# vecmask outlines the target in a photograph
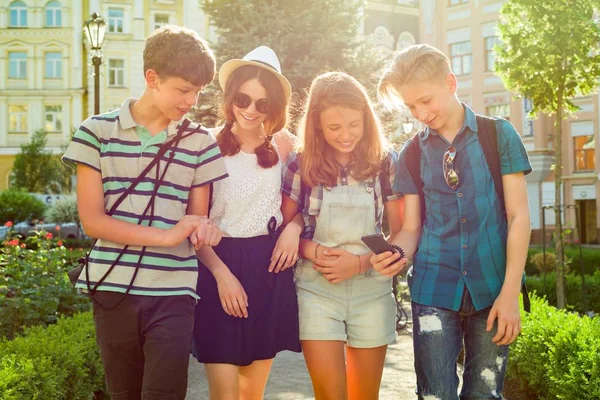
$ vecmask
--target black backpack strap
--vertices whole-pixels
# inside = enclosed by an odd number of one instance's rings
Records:
[[[418,191],[420,203],[421,222],[424,223],[426,213],[424,191],[423,192],[424,183],[421,178],[421,170],[420,159],[421,155],[420,140],[420,136],[425,131],[420,131],[406,144],[405,153],[406,164],[414,184]]]
[[[476,115],[478,130],[478,138],[494,183],[496,191],[501,207],[504,218],[506,219],[506,212],[501,170],[499,153],[498,149],[497,134],[494,119],[480,115]]]
[[[505,220],[507,219],[501,170],[500,159],[498,148],[498,144],[497,133],[494,119],[486,116],[476,115],[478,130],[478,138],[494,183],[495,188],[501,207],[503,216]],[[530,301],[528,291],[524,282],[521,289],[523,296],[524,311],[530,312]]]
[[[529,293],[525,282],[523,282],[522,286],[521,291],[523,295],[523,302],[524,310],[528,313],[532,312],[531,311],[531,305],[529,295]]]
[[[418,192],[420,204],[421,223],[423,223],[425,219],[425,200],[423,188],[424,187],[424,183],[421,178],[420,171],[421,173],[420,160],[421,153],[420,142],[420,135],[425,131],[420,131],[408,141],[404,148],[400,151],[405,153],[404,154],[408,171]],[[398,333],[405,328],[408,320],[408,316],[402,305],[402,299],[398,292],[399,280],[397,275],[393,277],[392,285],[393,294],[396,304],[396,332]]]

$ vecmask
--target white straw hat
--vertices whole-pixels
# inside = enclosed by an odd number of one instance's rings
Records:
[[[227,82],[232,73],[239,68],[246,65],[252,65],[269,71],[275,75],[281,83],[284,94],[286,98],[289,98],[291,94],[291,86],[288,80],[282,75],[280,63],[274,51],[268,47],[264,46],[260,46],[253,50],[241,59],[233,59],[226,62],[222,65],[219,71],[219,82],[222,89],[224,90]]]

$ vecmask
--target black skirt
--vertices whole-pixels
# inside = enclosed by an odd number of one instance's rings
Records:
[[[214,249],[216,253],[242,285],[248,297],[248,318],[240,318],[228,315],[224,312],[219,298],[216,281],[210,271],[200,262],[197,290],[200,297],[195,310],[195,321],[192,348],[192,354],[200,363],[221,363],[246,366],[257,360],[273,359],[278,352],[286,350],[300,352],[298,310],[297,298],[293,276],[293,267],[277,274],[268,272],[271,255],[277,239],[276,234],[250,238],[224,238]]]

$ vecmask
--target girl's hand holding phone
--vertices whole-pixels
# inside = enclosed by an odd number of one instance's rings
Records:
[[[382,253],[373,255],[370,259],[371,264],[373,265],[373,269],[380,274],[388,277],[392,277],[399,273],[406,265],[408,259],[401,254],[397,252],[386,251]]]

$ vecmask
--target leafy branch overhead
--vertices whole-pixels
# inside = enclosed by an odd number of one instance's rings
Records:
[[[241,58],[251,50],[261,45],[269,46],[276,52],[281,63],[283,73],[290,82],[295,93],[293,97],[296,107],[292,109],[292,119],[301,112],[299,105],[304,98],[312,80],[318,74],[333,70],[342,70],[354,76],[370,90],[374,88],[379,70],[383,67],[384,62],[373,49],[367,46],[359,35],[359,30],[362,24],[362,10],[364,6],[360,1],[350,0],[309,0],[303,1],[281,0],[251,0],[242,2],[235,0],[204,0],[203,4],[204,10],[219,37],[217,43],[211,44],[217,57],[217,67],[232,58]],[[220,92],[217,78],[206,95],[201,95],[196,111],[199,112],[197,120],[203,120],[216,112],[215,101]],[[207,104],[213,107],[207,108]]]
[[[547,114],[555,114],[558,110],[559,96],[563,97],[565,112],[570,113],[576,111],[577,107],[572,100],[578,95],[586,95],[596,90],[600,73],[600,24],[592,18],[600,5],[597,0],[511,0],[503,6],[498,29],[502,43],[496,47],[497,56],[496,69],[508,89],[532,100],[533,105],[532,116],[540,112]]]

